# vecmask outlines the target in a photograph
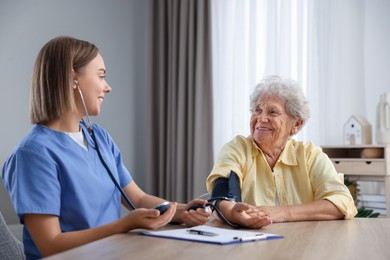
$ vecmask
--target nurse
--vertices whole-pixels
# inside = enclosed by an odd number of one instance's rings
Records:
[[[32,79],[30,105],[30,118],[34,126],[28,134],[13,151],[5,163],[2,172],[2,177],[9,192],[20,221],[24,225],[23,240],[27,259],[35,259],[54,254],[69,249],[118,233],[125,233],[133,229],[143,228],[148,229],[157,229],[172,221],[192,226],[206,223],[210,218],[210,213],[202,209],[188,210],[193,204],[206,204],[205,200],[194,200],[187,204],[172,203],[163,215],[154,206],[164,202],[163,199],[147,194],[139,188],[123,163],[120,150],[107,132],[97,124],[89,125],[82,120],[86,115],[89,121],[89,115],[95,116],[99,115],[104,98],[112,90],[106,81],[106,67],[97,47],[89,42],[63,36],[52,39],[44,45],[39,53],[34,66]],[[120,218],[120,209],[121,203],[131,211],[125,216]],[[132,210],[125,197],[138,209]],[[124,194],[114,185],[113,180],[117,182]],[[89,133],[93,128],[93,136]]]

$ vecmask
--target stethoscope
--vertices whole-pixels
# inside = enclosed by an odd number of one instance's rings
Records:
[[[85,121],[83,117],[82,120],[95,145],[98,156],[101,162],[108,173],[111,179],[127,203],[133,210],[137,208],[134,205],[128,197],[124,192],[115,178],[112,173],[101,154],[97,140],[94,132],[92,123],[90,119],[88,111],[86,107],[85,101],[77,80],[73,80],[73,82],[76,86],[80,95],[83,107],[88,123],[88,125]],[[199,207],[203,208],[210,207],[214,211],[216,211],[221,220],[230,226],[234,228],[240,227],[236,224],[229,222],[218,209],[218,205],[221,201],[226,200],[232,201],[232,198],[222,197],[216,197],[208,200],[208,202],[204,205],[196,205],[187,210],[193,209],[194,210]],[[160,210],[161,214],[169,207],[169,202],[164,202],[153,208]],[[216,200],[216,204],[212,203]]]
[[[101,154],[97,140],[94,132],[92,123],[89,116],[88,110],[87,110],[83,95],[80,88],[77,80],[73,80],[73,82],[76,86],[80,95],[84,111],[85,111],[86,116],[88,123],[88,125],[85,121],[83,117],[82,120],[87,129],[87,130],[91,137],[95,145],[98,156],[101,162],[108,173],[111,179],[116,187],[120,192],[122,196],[130,207],[132,210],[137,209],[125,193],[113,175],[110,169],[106,163],[102,155]]]

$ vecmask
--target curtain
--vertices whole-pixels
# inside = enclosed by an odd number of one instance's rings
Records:
[[[212,148],[212,107],[211,56],[211,38],[210,1],[204,0],[151,0],[151,45],[150,124],[148,151],[150,163],[147,172],[147,191],[151,193],[169,200],[183,202],[191,199],[206,192],[205,180],[211,170],[213,161]]]
[[[321,0],[317,1],[301,0],[284,1],[280,0],[213,0],[212,6],[213,49],[214,141],[214,155],[218,152],[222,145],[238,134],[249,136],[249,96],[259,81],[266,76],[275,74],[296,80],[300,83],[309,101],[312,115],[307,124],[294,138],[305,141],[312,141],[318,145],[342,143],[343,125],[352,114],[365,114],[366,110],[364,98],[368,91],[364,86],[363,59],[364,5],[362,0]]]
[[[343,126],[352,114],[368,115],[365,98],[369,92],[364,83],[364,5],[362,0],[346,0],[340,1],[332,0],[328,1],[308,1],[308,30],[307,83],[308,96],[312,112],[312,116],[306,130],[309,140],[313,140],[320,145],[343,144]]]

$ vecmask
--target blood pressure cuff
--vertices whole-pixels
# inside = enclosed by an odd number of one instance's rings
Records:
[[[218,197],[226,197],[234,199],[234,201],[239,202],[241,202],[241,194],[240,183],[238,175],[233,171],[231,171],[230,174],[229,178],[218,178],[215,182],[213,190],[212,189],[211,199]]]

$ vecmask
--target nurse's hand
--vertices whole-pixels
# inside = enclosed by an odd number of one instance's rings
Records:
[[[172,219],[176,211],[177,203],[170,203],[170,207],[162,214],[156,209],[139,208],[131,211],[119,221],[119,225],[122,225],[124,232],[128,232],[130,230],[139,228],[148,229],[156,229],[161,227],[169,223]]]
[[[180,218],[182,223],[186,224],[187,226],[192,227],[190,226],[202,225],[209,221],[211,217],[211,209],[208,207],[204,207],[208,201],[207,200],[199,199],[194,199],[187,204],[181,214]]]

